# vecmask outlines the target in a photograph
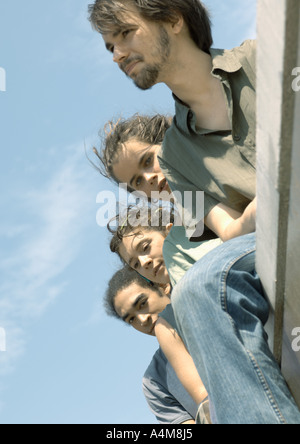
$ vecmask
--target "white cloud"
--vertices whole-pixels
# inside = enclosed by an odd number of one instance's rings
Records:
[[[88,204],[91,192],[89,188],[89,170],[82,167],[85,160],[83,153],[83,144],[78,147],[71,147],[67,149],[67,155],[63,164],[39,189],[31,190],[22,190],[22,207],[20,219],[25,211],[30,218],[31,224],[22,225],[17,223],[10,227],[8,234],[3,228],[0,232],[10,239],[17,235],[17,240],[6,256],[0,263],[1,282],[0,287],[0,326],[6,330],[7,351],[0,353],[0,374],[4,374],[12,370],[18,357],[25,351],[26,343],[26,326],[32,320],[43,315],[45,311],[63,292],[67,284],[66,277],[64,273],[77,256],[84,237],[85,228],[90,221],[85,216],[88,212]]]

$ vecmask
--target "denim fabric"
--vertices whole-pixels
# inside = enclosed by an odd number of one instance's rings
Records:
[[[179,332],[193,359],[214,407],[215,421],[220,424],[273,424],[300,423],[300,413],[290,393],[279,368],[268,346],[266,334],[263,327],[267,321],[269,313],[269,306],[265,298],[259,278],[255,270],[255,235],[247,235],[225,243],[208,254],[191,268],[172,292],[172,304]]]

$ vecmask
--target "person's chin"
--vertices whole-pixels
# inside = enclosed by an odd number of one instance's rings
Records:
[[[136,87],[143,91],[146,91],[151,89],[154,85],[155,84],[145,84],[141,83],[136,80],[134,80],[134,83]]]
[[[144,91],[151,89],[157,83],[156,78],[156,76],[148,76],[148,79],[143,72],[141,72],[136,74],[135,74],[131,77],[135,85],[140,89]]]
[[[165,285],[170,283],[170,278],[168,273],[166,269],[163,275],[161,280],[163,281],[161,282],[164,286]]]

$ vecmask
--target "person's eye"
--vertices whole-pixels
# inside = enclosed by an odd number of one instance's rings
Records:
[[[136,271],[139,267],[139,263],[137,260],[135,263],[134,261],[133,267]]]
[[[141,309],[145,307],[147,304],[148,300],[146,299],[141,302],[140,307]]]
[[[145,162],[145,167],[149,167],[150,166],[152,162],[153,156],[152,155],[148,157]]]
[[[129,318],[128,322],[127,320],[128,324],[132,325],[134,323],[134,319],[136,318],[132,317],[130,318]]]
[[[150,245],[149,243],[145,243],[143,246],[143,252],[146,252],[148,249]]]
[[[126,36],[132,31],[130,29],[128,30],[126,30],[122,32],[123,39],[124,38],[128,37]]]
[[[142,183],[142,177],[138,177],[136,180],[136,187],[140,187]]]

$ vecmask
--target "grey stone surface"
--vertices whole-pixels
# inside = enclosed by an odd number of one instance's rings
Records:
[[[258,204],[257,227],[257,269],[272,306],[272,329],[271,333],[274,353],[297,401],[300,406],[300,352],[293,350],[292,344],[295,338],[292,334],[300,324],[300,186],[300,93],[293,88],[297,84],[296,77],[292,75],[296,67],[300,67],[300,35],[299,30],[300,0],[258,0],[258,12],[257,101],[257,192]]]

